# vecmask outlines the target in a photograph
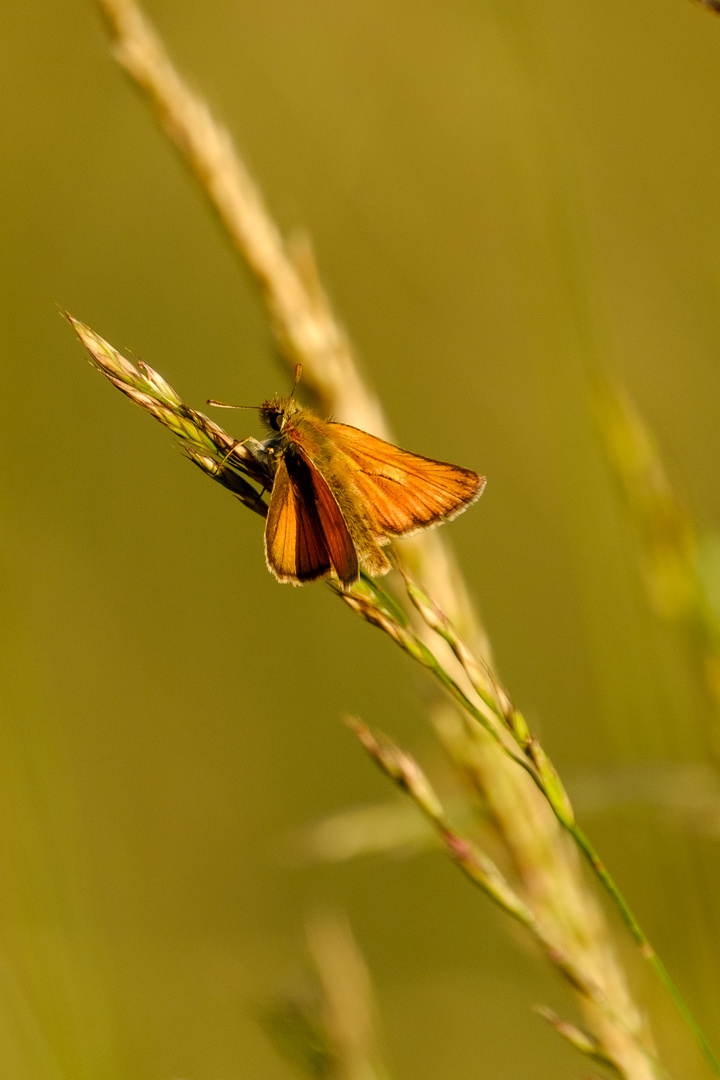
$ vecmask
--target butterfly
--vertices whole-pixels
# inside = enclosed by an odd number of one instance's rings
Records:
[[[417,455],[349,425],[322,419],[297,403],[294,396],[302,367],[298,365],[292,394],[265,400],[258,408],[260,418],[271,433],[263,442],[249,437],[241,445],[271,478],[270,498],[265,529],[265,554],[268,568],[280,582],[302,585],[334,574],[346,591],[358,580],[361,568],[372,576],[385,575],[391,567],[383,548],[395,537],[405,536],[455,518],[480,497],[487,480],[469,469]]]

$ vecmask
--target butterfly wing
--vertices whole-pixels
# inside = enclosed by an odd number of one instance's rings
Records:
[[[349,586],[358,580],[359,568],[357,551],[340,508],[326,481],[317,469],[303,458],[290,459],[289,467],[299,471],[306,470],[309,476],[315,501],[315,510],[320,523],[329,557],[336,574],[344,586]]]
[[[357,555],[340,510],[327,485],[316,469],[300,457],[285,453],[279,460],[273,484],[265,531],[265,548],[268,567],[281,582],[304,583],[323,578],[334,570],[344,585],[348,586],[358,579],[358,564]]]
[[[354,481],[363,497],[364,505],[378,536],[401,536],[452,519],[478,499],[485,486],[485,478],[471,470],[411,453],[349,425],[332,423],[333,442],[350,461]]]
[[[323,577],[331,571],[331,563],[320,524],[313,503],[308,504],[297,478],[291,478],[284,458],[280,458],[274,479],[265,530],[265,549],[267,565],[280,582],[304,583]]]

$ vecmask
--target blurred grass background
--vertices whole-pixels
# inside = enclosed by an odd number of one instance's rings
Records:
[[[261,525],[174,453],[171,438],[96,377],[54,305],[60,303],[119,347],[129,346],[199,408],[207,396],[251,403],[286,387],[259,303],[205,205],[109,54],[101,22],[89,0],[29,0],[0,10],[2,303],[4,394],[0,496],[0,1055],[8,1078],[284,1077],[289,1073],[256,1021],[257,1007],[298,962],[304,918],[319,903],[346,908],[376,984],[388,1061],[396,1077],[570,1075],[582,1062],[528,1010],[538,1000],[567,1012],[565,990],[485,902],[439,857],[296,869],[285,856],[294,830],[345,805],[388,797],[387,788],[337,719],[349,710],[432,756],[422,711],[423,683],[406,660],[318,588],[280,588],[263,567]],[[401,445],[479,469],[490,478],[481,503],[451,527],[452,540],[487,621],[503,679],[562,772],[584,823],[716,1046],[720,1040],[718,835],[689,829],[646,799],[581,798],[613,769],[705,759],[710,711],[683,643],[650,613],[637,570],[637,550],[593,426],[590,377],[600,369],[621,378],[655,432],[675,482],[698,522],[720,522],[720,303],[720,143],[717,116],[720,20],[686,0],[615,0],[580,6],[568,0],[430,0],[424,4],[155,0],[146,5],[178,63],[233,132],[284,228],[311,231],[322,275],[384,401]],[[661,993],[631,958],[638,995],[650,1007],[666,1060],[684,1076],[704,1076]],[[259,432],[254,416],[237,414],[237,435]]]

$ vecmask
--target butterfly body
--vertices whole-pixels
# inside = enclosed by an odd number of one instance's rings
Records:
[[[246,440],[245,447],[267,468],[273,480],[265,533],[265,549],[268,568],[280,581],[301,584],[335,574],[345,590],[358,580],[360,568],[377,577],[388,572],[391,564],[382,548],[393,538],[440,524],[458,515],[481,495],[486,479],[468,469],[416,455],[351,426],[322,419],[290,397],[269,398],[259,408],[260,417],[272,434],[264,441]]]

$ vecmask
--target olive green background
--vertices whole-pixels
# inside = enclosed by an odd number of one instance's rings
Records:
[[[0,8],[0,209],[3,405],[0,435],[0,1075],[19,1080],[282,1078],[291,1074],[257,1023],[257,1009],[302,964],[304,920],[319,906],[346,909],[375,981],[387,1062],[395,1078],[572,1076],[588,1066],[529,1011],[536,1000],[574,1016],[563,985],[496,911],[437,854],[326,867],[295,866],[288,856],[298,829],[340,808],[391,795],[339,719],[353,711],[439,767],[424,715],[425,682],[404,656],[319,588],[280,587],[264,569],[260,522],[183,460],[170,436],[93,373],[56,304],[157,368],[193,406],[211,396],[250,403],[287,388],[259,302],[211,214],[137,95],[110,58],[102,25],[90,0],[29,0]],[[718,835],[689,832],[671,816],[634,799],[582,805],[588,776],[601,783],[609,767],[706,758],[708,710],[685,646],[649,612],[637,570],[637,547],[601,454],[588,396],[593,371],[619,376],[656,432],[675,482],[698,522],[720,523],[720,198],[720,20],[689,0],[436,0],[393,2],[154,0],[147,7],[181,67],[231,129],[284,228],[310,231],[325,281],[404,446],[486,472],[484,499],[447,530],[488,625],[504,680],[560,768],[589,831],[716,1046],[720,1045]],[[661,991],[621,943],[669,1066],[685,1078],[706,1076]],[[225,415],[235,434],[260,433],[252,414]]]

